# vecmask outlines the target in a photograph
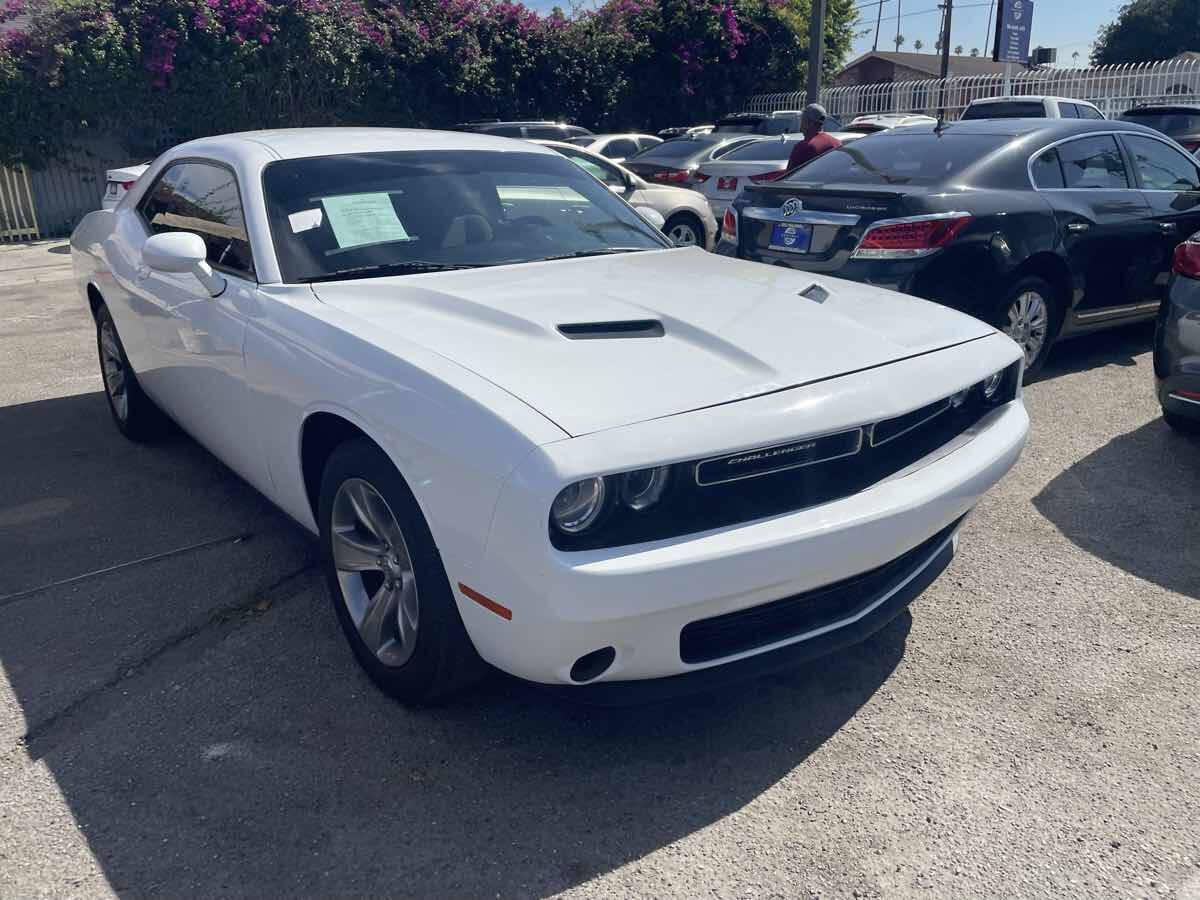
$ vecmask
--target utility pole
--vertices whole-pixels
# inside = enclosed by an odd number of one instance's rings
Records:
[[[877,22],[873,47],[873,51],[877,50],[880,27],[881,24],[882,8],[884,0],[879,0],[879,6],[877,16]]]
[[[940,72],[941,84],[939,120],[943,120],[945,115],[946,97],[946,80],[948,77],[952,10],[953,0],[945,0],[943,7],[944,12],[941,53],[942,53]]]
[[[819,103],[823,50],[824,23],[826,7],[826,0],[812,0],[812,10],[809,38],[810,42],[806,91],[806,103]]]
[[[901,0],[897,0],[897,13],[896,20],[897,24],[896,31],[896,37],[898,38],[900,34],[901,6]],[[899,43],[897,41],[895,47],[898,52],[899,50]]]

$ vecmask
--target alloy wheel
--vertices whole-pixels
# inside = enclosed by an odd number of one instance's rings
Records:
[[[680,222],[671,227],[668,232],[668,236],[677,246],[693,246],[699,244],[699,239],[693,226],[685,222]]]
[[[364,644],[384,665],[398,667],[407,662],[415,650],[419,621],[419,597],[414,567],[404,536],[395,516],[382,495],[364,479],[349,478],[338,488],[332,505],[331,552],[343,602]]]
[[[114,327],[110,319],[106,319],[101,323],[99,337],[101,354],[102,372],[106,390],[118,419],[122,422],[127,421],[129,405],[127,387],[127,375],[124,359],[117,341]]]
[[[1027,368],[1032,366],[1045,346],[1048,334],[1049,317],[1046,303],[1043,297],[1035,291],[1025,291],[1015,298],[1008,309],[1005,333],[1020,345],[1025,355],[1025,364]]]

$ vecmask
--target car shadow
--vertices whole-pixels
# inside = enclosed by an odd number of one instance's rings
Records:
[[[1086,334],[1067,339],[1052,347],[1041,372],[1028,383],[1034,383],[1066,375],[1083,372],[1110,365],[1127,366],[1136,365],[1136,357],[1149,351],[1152,347],[1155,323],[1151,320],[1138,322],[1090,334]]]
[[[1187,596],[1200,599],[1200,559],[1194,551],[1196,535],[1200,534],[1200,439],[1182,436],[1172,431],[1160,417],[1135,430],[1119,436],[1060,473],[1034,497],[1035,507],[1077,546],[1135,576]]]
[[[568,888],[643,857],[736,812],[787,775],[842,727],[875,694],[903,657],[911,620],[907,612],[862,645],[818,662],[669,704],[621,709],[576,706],[496,673],[480,687],[439,708],[406,709],[380,694],[355,665],[328,606],[307,535],[182,434],[150,447],[128,444],[113,428],[99,393],[0,408],[0,434],[16,438],[4,461],[22,476],[0,484],[0,693],[6,681],[16,703],[0,702],[0,735],[48,770],[110,886],[119,893],[276,895],[539,896]]]

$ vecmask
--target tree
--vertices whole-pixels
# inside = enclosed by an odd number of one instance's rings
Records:
[[[978,47],[973,47],[970,51],[970,57],[977,57],[980,55],[980,51]]]
[[[959,44],[954,47],[954,51],[955,55],[962,55],[964,51],[963,45]]]
[[[899,51],[901,46],[904,44],[906,39],[904,35],[898,33],[893,40],[896,46],[896,50]]]
[[[1080,53],[1079,51],[1075,51],[1071,54],[1072,62],[1077,63]]]
[[[935,42],[934,46],[935,52],[940,53],[942,46],[942,39],[939,37]]]
[[[922,49],[924,45],[922,39],[918,39],[913,42],[913,49],[918,52]]]
[[[1200,49],[1200,17],[1197,13],[1197,0],[1133,0],[1121,8],[1115,21],[1101,28],[1091,54],[1091,62],[1098,65],[1142,62],[1169,58],[1186,51]]]

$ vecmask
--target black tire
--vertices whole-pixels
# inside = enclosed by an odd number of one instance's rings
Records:
[[[1017,306],[1020,299],[1030,293],[1036,294],[1044,305],[1046,313],[1045,333],[1040,348],[1031,360],[1027,355],[1023,381],[1028,382],[1040,372],[1061,329],[1064,307],[1061,299],[1050,283],[1038,276],[1023,276],[1011,285],[997,309],[992,324],[1012,337],[1026,349],[1020,335],[1014,334],[1010,319],[1010,312]]]
[[[170,429],[170,421],[143,391],[129,362],[115,324],[106,306],[101,302],[95,313],[98,358],[107,401],[115,424],[125,437],[136,442],[146,442],[158,438]],[[119,364],[121,387],[118,391],[111,368]]]
[[[480,679],[487,670],[466,632],[431,532],[407,484],[388,457],[372,442],[362,437],[342,444],[333,451],[323,471],[319,502],[321,561],[335,613],[358,662],[382,690],[405,704],[428,704],[453,693]],[[401,531],[416,581],[419,622],[411,655],[400,665],[386,665],[363,639],[352,618],[333,558],[333,520],[335,499],[344,483],[353,479],[367,482],[386,503]]]
[[[698,217],[691,213],[682,212],[673,215],[663,224],[662,232],[675,241],[676,239],[672,234],[673,229],[682,233],[690,232],[694,237],[694,242],[679,245],[684,246],[697,246],[705,250],[707,246],[707,238],[703,225]]]
[[[1200,435],[1200,421],[1182,416],[1176,413],[1164,409],[1162,413],[1165,421],[1170,427],[1178,433],[1189,436],[1195,436]]]

